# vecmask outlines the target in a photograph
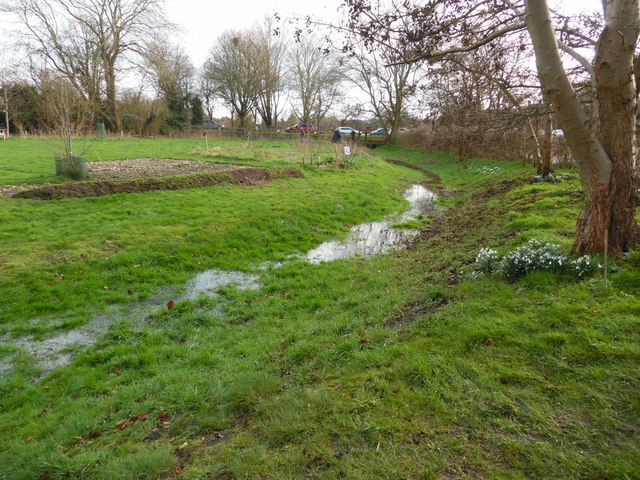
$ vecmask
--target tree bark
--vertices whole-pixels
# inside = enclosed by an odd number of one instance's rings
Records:
[[[552,164],[552,154],[551,150],[552,142],[552,128],[551,113],[545,113],[541,123],[543,132],[540,144],[540,161],[537,167],[537,173],[545,177],[553,173]]]
[[[601,253],[604,249],[605,232],[608,232],[610,254],[618,255],[636,245],[640,239],[640,229],[635,219],[636,202],[635,171],[635,84],[633,74],[633,54],[638,35],[640,18],[638,0],[605,0],[607,10],[604,29],[600,37],[596,57],[596,82],[598,86],[599,110],[597,117],[597,125],[593,128],[569,81],[562,63],[546,0],[526,0],[526,22],[534,47],[539,78],[545,92],[554,106],[558,120],[576,160],[584,191],[584,205],[578,221],[573,251],[577,253]]]
[[[115,130],[116,134],[120,134],[122,127],[119,111],[119,107],[117,98],[116,81],[116,76],[115,72],[110,65],[105,69],[106,91],[107,101],[109,108],[109,116],[108,121],[111,127]]]

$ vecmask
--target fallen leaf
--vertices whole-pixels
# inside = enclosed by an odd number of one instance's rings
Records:
[[[361,338],[359,341],[359,343],[364,344],[364,343],[368,343],[370,342],[368,338]]]
[[[126,427],[128,422],[126,421],[128,420],[119,420],[114,426],[114,428],[118,429],[122,429]]]
[[[178,467],[175,467],[174,471],[177,475],[178,474],[182,472],[182,468],[180,466],[176,466]]]
[[[31,443],[33,440],[33,436],[29,436],[26,440],[27,443]]]
[[[175,304],[172,300],[167,303],[167,307],[168,309],[172,309],[173,308]]]
[[[104,286],[103,288],[106,292],[107,290],[108,292],[109,288],[108,286]]]
[[[182,450],[184,448],[188,445],[188,442],[183,442],[179,447],[178,445],[178,450]]]

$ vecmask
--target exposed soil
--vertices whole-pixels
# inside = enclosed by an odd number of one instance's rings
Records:
[[[139,193],[160,190],[172,190],[213,186],[223,183],[228,183],[245,186],[253,186],[268,183],[275,179],[284,177],[305,178],[297,168],[270,169],[230,164],[217,164],[209,162],[155,158],[138,158],[125,160],[94,162],[86,162],[92,180],[31,185],[9,186],[0,187],[0,196],[10,195],[15,198],[46,200],[105,196],[117,193]]]
[[[425,167],[401,160],[396,159],[386,158],[385,161],[400,166],[410,169],[414,170],[419,171],[424,174],[427,178],[427,180],[421,183],[430,188],[430,189],[435,191],[442,190],[441,179],[437,174]]]
[[[200,161],[173,159],[150,157],[111,161],[87,162],[87,166],[92,180],[119,180],[128,179],[155,178],[171,176],[182,176],[194,174],[207,173],[252,168],[240,165],[222,164]]]

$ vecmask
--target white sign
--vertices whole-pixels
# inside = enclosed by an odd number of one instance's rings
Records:
[[[344,146],[344,154],[345,156],[349,156],[351,154],[350,147],[351,146]]]

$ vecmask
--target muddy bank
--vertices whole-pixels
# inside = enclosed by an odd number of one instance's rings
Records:
[[[160,190],[174,190],[214,186],[224,183],[246,186],[254,186],[269,183],[275,179],[288,177],[295,178],[304,178],[303,174],[296,168],[269,169],[256,167],[235,166],[236,168],[222,171],[175,177],[133,179],[125,180],[100,180],[76,182],[66,182],[59,184],[51,184],[15,193],[12,197],[25,199],[48,200],[105,196],[120,193],[141,193]]]
[[[437,174],[426,168],[406,161],[396,159],[386,158],[385,161],[392,164],[400,166],[420,172],[424,174],[428,179],[423,183],[428,186],[433,190],[442,190],[441,179]]]

